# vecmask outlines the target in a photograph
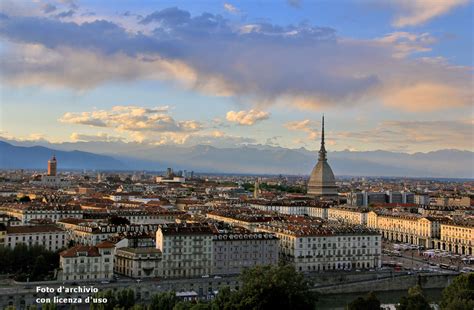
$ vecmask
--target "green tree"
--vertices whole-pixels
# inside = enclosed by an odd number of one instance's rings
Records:
[[[48,274],[49,269],[45,258],[43,255],[40,255],[36,257],[35,262],[32,268],[30,281],[31,280],[32,281],[43,280],[44,276]]]
[[[380,308],[380,302],[376,296],[372,291],[364,297],[359,297],[351,302],[348,306],[348,310],[379,310]]]
[[[408,290],[408,296],[403,296],[400,301],[399,305],[397,307],[398,310],[431,310],[429,303],[423,294],[422,288],[418,285],[413,287]]]
[[[153,296],[149,307],[149,310],[172,310],[179,301],[174,291],[169,291],[171,292],[164,292]]]
[[[236,305],[239,302],[237,293],[233,293],[229,287],[226,287],[222,288],[214,299],[211,306],[212,310],[231,310],[236,309]]]
[[[462,274],[456,277],[451,284],[444,289],[442,294],[442,298],[440,303],[441,309],[446,310],[470,310],[474,309],[474,273],[470,273],[468,274]]]
[[[309,309],[314,309],[314,305],[317,299],[315,293],[310,291],[310,282],[306,281],[302,274],[295,271],[294,267],[289,265],[282,265],[280,266],[258,266],[244,270],[241,275],[242,287],[237,293],[239,302],[238,308],[243,309],[298,309],[302,310]]]

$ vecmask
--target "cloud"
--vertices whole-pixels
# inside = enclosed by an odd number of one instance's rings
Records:
[[[367,148],[412,152],[417,151],[426,151],[437,150],[441,144],[445,148],[449,148],[465,150],[473,150],[472,140],[473,136],[472,130],[473,120],[420,121],[384,121],[379,123],[375,128],[359,131],[339,131],[331,132],[329,136],[337,141],[337,145],[363,145]]]
[[[224,3],[223,7],[224,7],[225,10],[231,13],[236,14],[240,13],[240,10],[238,9],[233,5],[229,3]]]
[[[295,8],[299,8],[301,5],[301,0],[287,0],[288,5]]]
[[[239,124],[240,125],[249,126],[253,125],[257,122],[268,119],[270,115],[268,112],[261,111],[253,109],[252,109],[248,111],[246,111],[242,110],[242,111],[235,112],[237,111],[231,111],[227,112],[226,117],[227,121]]]
[[[389,44],[393,46],[395,50],[394,56],[401,58],[414,53],[426,52],[431,51],[431,45],[438,41],[432,36],[429,33],[415,34],[407,32],[395,32],[387,34],[383,37],[374,40],[384,44]]]
[[[95,135],[81,134],[75,132],[71,134],[70,139],[74,142],[79,142],[77,141],[86,142],[114,142],[123,141],[124,139],[123,137],[117,136],[112,136],[106,133],[98,133]]]
[[[394,90],[383,99],[387,105],[413,112],[421,112],[426,111],[428,106],[431,110],[446,109],[450,109],[458,107],[463,107],[465,103],[471,100],[472,96],[469,91],[461,91],[448,85],[429,83],[420,83]]]
[[[338,37],[334,29],[302,23],[297,25],[276,25],[262,22],[249,24],[235,24],[221,16],[208,13],[193,16],[187,11],[176,8],[168,8],[146,15],[138,25],[150,31],[131,30],[107,20],[77,23],[45,18],[8,16],[0,21],[0,33],[7,44],[0,52],[3,60],[0,64],[2,81],[15,85],[64,86],[82,90],[112,81],[149,80],[172,80],[185,88],[217,96],[231,96],[240,101],[258,105],[283,104],[305,109],[319,109],[323,106],[346,107],[368,102],[380,102],[392,107],[391,94],[403,93],[415,85],[441,85],[459,94],[449,105],[430,105],[428,101],[423,101],[423,110],[447,108],[451,106],[470,107],[472,72],[467,68],[455,67],[445,63],[405,56],[428,51],[435,40],[428,34],[393,33],[371,40],[360,40]],[[410,100],[396,107],[410,110],[409,105],[417,104],[417,100]],[[424,87],[411,90],[414,99],[421,95]]]
[[[447,13],[455,8],[468,3],[468,0],[443,0],[437,1],[415,0],[398,0],[393,2],[393,3],[399,12],[393,23],[394,27],[416,26],[425,23],[431,19]]]
[[[307,138],[310,140],[315,140],[319,138],[319,129],[320,123],[306,119],[307,120],[297,121],[291,121],[284,124],[284,127],[291,131],[299,131],[306,132],[307,134]]]
[[[73,9],[59,13],[54,16],[57,18],[64,18],[71,17],[75,14],[75,10],[71,10]]]
[[[108,110],[99,110],[90,112],[74,113],[69,112],[64,114],[58,121],[66,123],[112,128],[120,131],[133,132],[137,133],[142,132],[176,133],[177,132],[192,132],[202,130],[202,123],[193,120],[181,121],[174,120],[170,115],[166,114],[167,107],[146,108],[135,106],[115,106]]]
[[[54,5],[50,3],[45,3],[41,6],[43,13],[47,14],[55,11],[56,11],[57,7]]]

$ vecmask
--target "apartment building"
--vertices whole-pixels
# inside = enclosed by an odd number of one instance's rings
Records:
[[[279,242],[278,238],[273,234],[269,233],[254,233],[244,230],[231,232],[214,234],[212,238],[213,248],[213,256],[212,274],[225,275],[241,273],[244,268],[260,265],[278,265]]]
[[[367,225],[367,216],[368,210],[366,209],[355,208],[345,207],[333,207],[328,209],[328,220],[335,220],[344,223],[348,224],[361,225]]]
[[[75,218],[79,219],[83,218],[83,212],[79,206],[61,205],[52,205],[36,204],[10,204],[4,205],[0,207],[0,211],[7,215],[18,218],[21,222],[22,225],[26,225],[30,223],[31,220],[44,219],[48,219],[53,223],[60,219],[67,218]]]
[[[281,260],[294,265],[297,270],[304,272],[335,270],[368,269],[377,268],[381,266],[381,248],[382,244],[381,235],[377,232],[362,226],[343,226],[340,224],[303,219],[299,221],[274,222],[260,225],[257,230],[262,232],[273,233],[279,238],[279,252]]]
[[[211,274],[212,270],[212,239],[215,231],[208,224],[194,223],[166,224],[159,227],[156,233],[156,248],[162,252],[164,277],[168,278],[202,276]]]
[[[152,247],[124,247],[116,250],[114,268],[115,273],[124,275],[133,278],[154,278],[163,276],[162,257],[162,253],[159,249]]]
[[[58,279],[64,281],[76,281],[99,280],[113,279],[114,252],[115,244],[105,241],[94,246],[78,245],[68,249],[60,253],[60,269],[58,275]]]
[[[426,248],[433,248],[437,239],[440,237],[440,224],[447,219],[442,217],[426,216],[425,217],[418,214],[399,212],[371,211],[368,215],[367,226],[370,228],[376,229],[381,233],[383,237],[391,241],[395,241],[404,242],[425,247]]]
[[[440,228],[440,234],[441,236],[439,241],[436,245],[437,249],[447,250],[451,252],[463,255],[473,255],[474,237],[474,222],[465,220],[466,221],[455,222],[451,221],[449,222],[441,223]]]
[[[6,234],[4,243],[6,247],[15,248],[17,245],[22,243],[28,245],[26,246],[40,245],[51,251],[57,251],[63,248],[67,245],[68,239],[67,233],[65,230],[54,225],[41,225],[37,226],[14,226],[6,227]]]

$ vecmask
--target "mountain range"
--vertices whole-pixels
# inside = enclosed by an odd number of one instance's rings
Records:
[[[317,161],[317,152],[303,148],[293,149],[263,145],[249,145],[236,147],[220,148],[208,145],[184,146],[167,145],[157,146],[146,146],[137,143],[111,142],[42,143],[47,145],[35,145],[31,142],[0,141],[0,169],[45,169],[47,161],[54,153],[58,160],[58,169],[131,170],[161,171],[169,167],[182,170],[213,173],[274,174],[308,175]],[[464,178],[474,178],[474,159],[473,152],[456,150],[440,150],[431,152],[411,154],[385,151],[337,151],[328,153],[328,160],[336,175],[381,176],[431,177]]]

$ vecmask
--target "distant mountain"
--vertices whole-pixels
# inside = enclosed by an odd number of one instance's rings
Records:
[[[58,156],[59,168],[68,169],[141,170],[159,171],[171,167],[176,169],[215,173],[276,174],[308,175],[317,161],[317,152],[303,148],[293,149],[263,145],[250,145],[231,148],[220,148],[208,145],[184,146],[169,145],[155,146],[146,146],[137,143],[111,142],[92,142],[48,144],[48,148],[39,146],[17,146],[4,142],[0,142],[0,168],[42,168],[54,152]],[[410,154],[384,151],[373,151],[359,152],[345,151],[329,152],[328,159],[336,175],[383,176],[430,177],[474,178],[474,152],[454,150],[441,150],[436,152]],[[71,151],[73,147],[90,152]]]
[[[46,169],[48,160],[55,154],[58,160],[58,169],[127,169],[122,162],[112,157],[79,151],[64,151],[56,150],[40,146],[22,147],[24,146],[16,146],[0,140],[0,168],[5,169]]]

